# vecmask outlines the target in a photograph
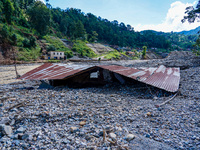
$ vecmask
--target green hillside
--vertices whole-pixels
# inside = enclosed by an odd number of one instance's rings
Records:
[[[41,55],[49,52],[50,51],[64,51],[67,58],[73,57],[74,54],[79,54],[79,56],[96,57],[98,56],[85,44],[97,42],[107,44],[116,49],[121,53],[125,50],[129,50],[142,49],[143,46],[151,47],[164,50],[169,52],[174,50],[174,45],[180,46],[172,40],[165,34],[159,34],[150,31],[136,32],[133,27],[122,22],[120,23],[116,20],[112,21],[96,16],[90,13],[83,13],[80,9],[72,8],[67,8],[63,10],[59,8],[52,8],[50,3],[45,4],[40,1],[30,0],[0,0],[0,54],[5,58],[13,59],[14,55],[13,54],[15,51],[18,60],[23,60],[25,61],[42,59]],[[59,38],[65,39],[70,42],[73,43],[70,48],[65,46]],[[184,49],[188,48],[188,45],[183,45]],[[194,42],[193,37],[190,41]],[[178,40],[178,42],[186,42],[182,41]],[[189,47],[191,47],[190,43]]]

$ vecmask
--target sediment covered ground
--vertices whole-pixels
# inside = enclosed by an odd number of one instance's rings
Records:
[[[59,87],[52,89],[38,89],[40,82],[32,81],[21,81],[7,84],[1,83],[0,88],[0,148],[3,149],[100,149],[152,149],[200,149],[200,66],[190,66],[181,70],[180,93],[172,100],[164,105],[157,107],[156,106],[171,98],[174,94],[160,94],[160,91],[155,89],[150,90],[145,87],[140,88],[133,85],[122,85],[114,83],[102,87],[84,88],[75,89],[66,87]],[[1,66],[0,70],[6,69]]]

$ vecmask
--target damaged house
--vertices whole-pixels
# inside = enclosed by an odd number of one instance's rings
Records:
[[[145,84],[170,92],[175,92],[179,89],[180,75],[180,68],[167,68],[162,65],[158,67],[143,68],[139,68],[139,69],[121,66],[115,65],[100,65],[96,66],[82,65],[56,64],[46,63],[41,66],[30,71],[20,77],[19,79],[28,80],[49,80],[50,85],[55,86],[68,85],[66,86],[76,87],[96,85],[103,85],[109,82],[119,81],[122,84],[130,83],[129,82]]]

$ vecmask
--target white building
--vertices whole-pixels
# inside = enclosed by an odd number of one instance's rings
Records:
[[[56,59],[60,60],[65,58],[64,52],[60,51],[50,51],[49,53],[50,55],[48,59]]]

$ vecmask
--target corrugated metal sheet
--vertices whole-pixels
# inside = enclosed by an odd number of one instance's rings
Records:
[[[72,76],[78,75],[78,74],[86,71],[96,67],[108,70],[133,79],[144,83],[150,85],[154,86],[158,88],[163,89],[170,92],[175,92],[177,91],[179,87],[180,77],[180,69],[178,68],[166,68],[166,67],[162,65],[157,68],[141,68],[137,69],[133,68],[114,65],[89,66],[77,65],[59,64],[55,64],[47,63],[27,73],[20,77],[20,79],[45,80],[44,79],[50,80],[57,79],[63,79],[68,78]]]
[[[166,67],[162,65],[157,68],[142,68],[138,69],[120,66],[110,65],[112,66],[98,66],[100,67],[119,74],[133,79],[158,88],[163,89],[170,92],[175,92],[177,91],[179,87],[180,77],[180,69],[178,68],[166,68]]]
[[[83,65],[77,65],[59,64],[46,63],[41,66],[30,71],[20,77],[19,79],[40,80],[48,80],[63,79],[70,76],[74,75],[90,68],[91,68],[91,66]]]

